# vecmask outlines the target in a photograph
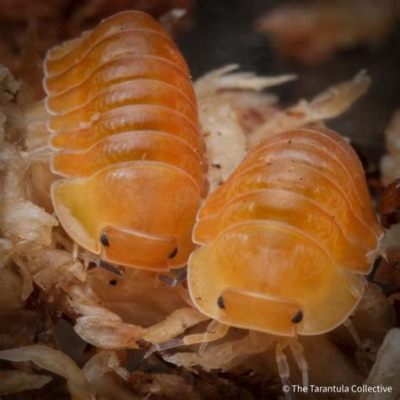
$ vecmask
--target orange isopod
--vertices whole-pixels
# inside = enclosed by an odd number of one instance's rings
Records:
[[[95,29],[50,50],[44,61],[46,101],[46,109],[51,115],[47,126],[51,133],[50,144],[54,151],[51,161],[52,171],[62,177],[53,184],[51,194],[56,213],[64,229],[77,244],[111,263],[153,270],[166,270],[184,265],[193,247],[191,236],[196,213],[205,189],[203,154],[203,143],[198,128],[196,101],[186,62],[170,37],[152,17],[142,12],[126,11],[103,20]]]
[[[227,325],[260,331],[280,336],[315,335],[329,331],[345,321],[357,305],[363,293],[365,282],[363,275],[368,273],[379,246],[382,230],[371,205],[361,163],[350,145],[339,135],[327,129],[307,127],[274,135],[250,152],[226,182],[207,198],[200,210],[194,230],[194,240],[202,246],[194,251],[189,259],[188,282],[191,297],[196,307],[204,314]]]

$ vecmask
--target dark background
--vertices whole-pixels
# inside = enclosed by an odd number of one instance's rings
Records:
[[[269,0],[198,0],[194,15],[195,26],[178,39],[178,43],[187,59],[194,78],[212,69],[231,63],[239,63],[242,69],[268,75],[295,73],[299,76],[297,80],[272,89],[271,92],[278,94],[284,105],[292,104],[301,98],[310,99],[331,85],[352,78],[360,69],[366,69],[372,78],[373,83],[367,94],[362,97],[351,109],[341,116],[328,122],[329,126],[352,138],[354,142],[371,161],[377,162],[384,149],[383,133],[393,111],[400,106],[400,28],[380,46],[361,46],[353,50],[339,51],[334,59],[318,66],[304,66],[282,59],[276,51],[268,38],[254,29],[254,21],[267,11],[288,2]]]

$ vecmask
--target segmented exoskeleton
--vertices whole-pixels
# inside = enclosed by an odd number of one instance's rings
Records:
[[[308,335],[318,334],[331,330],[343,322],[358,304],[364,289],[364,276],[369,271],[382,234],[382,229],[373,211],[361,163],[350,145],[338,134],[323,128],[302,128],[272,136],[252,151],[247,156],[224,184],[207,198],[200,211],[194,233],[194,240],[201,245],[190,257],[188,273],[189,288],[193,302],[201,312],[226,324],[283,336]]]
[[[49,51],[44,62],[45,77],[44,86],[47,93],[46,107],[51,116],[48,127],[51,132],[51,146],[55,150],[51,163],[53,172],[65,178],[55,182],[52,187],[52,201],[61,224],[75,242],[107,261],[123,265],[156,270],[163,270],[184,265],[193,247],[191,237],[192,228],[201,197],[204,193],[203,142],[198,130],[196,103],[186,63],[170,37],[152,17],[142,12],[128,11],[113,16],[103,21],[94,29]]]

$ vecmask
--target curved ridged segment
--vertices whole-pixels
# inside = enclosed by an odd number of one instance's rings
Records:
[[[194,104],[171,85],[163,82],[157,81],[137,79],[129,82],[124,82],[116,84],[100,92],[93,98],[76,109],[56,116],[49,121],[49,130],[54,131],[77,129],[83,124],[88,124],[95,118],[97,114],[103,113],[111,109],[127,105],[140,105],[144,104],[166,106],[187,117],[191,121],[196,121],[196,110]]]
[[[53,80],[50,84],[46,79],[44,82],[45,87],[51,96],[46,98],[46,105],[50,113],[64,113],[81,106],[102,90],[109,87],[114,84],[139,79],[149,79],[167,83],[173,86],[189,98],[194,105],[195,99],[193,88],[186,75],[181,72],[174,64],[166,60],[151,56],[134,56],[126,55],[117,59],[98,66],[88,77],[75,85],[66,87],[64,80]]]
[[[113,109],[103,113],[96,114],[94,119],[88,123],[82,123],[82,129],[70,130],[55,132],[51,139],[51,144],[54,148],[61,149],[80,149],[90,147],[105,137],[129,131],[140,130],[153,130],[162,131],[175,136],[184,141],[194,148],[194,151],[201,152],[203,149],[203,142],[192,122],[188,120],[185,116],[168,107],[149,105],[141,105],[125,106]]]
[[[377,250],[382,231],[372,208],[361,164],[351,146],[337,134],[326,129],[305,128],[273,135],[251,152],[223,185],[208,197],[199,212],[194,231],[194,240],[203,246],[193,252],[189,261],[189,289],[194,303],[204,314],[228,324],[249,329],[255,329],[274,334],[292,336],[296,334],[311,335],[329,331],[344,321],[358,304],[364,289],[364,275],[370,271],[371,256]]]
[[[79,62],[62,72],[53,74],[53,71],[49,65],[47,68],[47,74],[45,82],[45,87],[48,91],[54,85],[61,80],[65,82],[68,86],[74,86],[79,84],[86,79],[102,64],[111,61],[124,55],[137,55],[144,54],[157,57],[164,60],[172,62],[185,73],[188,73],[186,63],[174,44],[171,40],[155,33],[147,32],[125,31],[106,38],[99,42],[82,57]]]
[[[53,205],[64,229],[81,246],[110,262],[133,267],[158,270],[180,267],[185,264],[193,247],[191,233],[200,200],[205,192],[203,154],[204,146],[198,130],[196,102],[186,63],[173,42],[153,18],[141,12],[127,11],[104,20],[92,31],[49,51],[46,57],[44,86],[47,93],[46,106],[51,116],[48,122],[54,152],[51,163],[53,171],[65,178],[54,182],[52,189]]]
[[[103,39],[119,32],[129,30],[146,30],[155,32],[168,37],[167,33],[161,27],[152,17],[145,13],[138,11],[126,11],[114,15],[102,21],[100,25],[93,31],[84,33],[81,38],[73,39],[65,42],[60,45],[53,48],[47,53],[46,62],[47,71],[51,70],[54,73],[59,73],[73,65],[93,46]],[[134,18],[131,17],[134,13]]]

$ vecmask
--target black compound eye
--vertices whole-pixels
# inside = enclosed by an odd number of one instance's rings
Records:
[[[221,309],[225,309],[225,302],[223,297],[222,295],[218,297],[217,302],[217,306]]]
[[[303,317],[303,313],[300,309],[293,317],[291,321],[296,324],[300,323],[302,321]]]
[[[110,246],[110,244],[108,236],[106,233],[102,233],[100,237],[100,241],[103,246],[108,247]]]
[[[176,246],[174,249],[168,257],[169,258],[173,258],[177,255],[178,251],[178,249]]]

